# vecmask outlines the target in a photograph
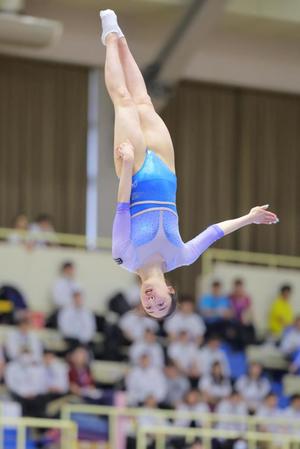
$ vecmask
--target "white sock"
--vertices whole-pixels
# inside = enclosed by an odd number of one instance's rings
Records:
[[[100,12],[100,16],[102,24],[102,41],[105,46],[105,42],[107,35],[111,33],[115,33],[117,34],[119,38],[123,37],[124,35],[121,29],[118,24],[117,17],[114,11],[113,11],[109,9],[101,11]]]

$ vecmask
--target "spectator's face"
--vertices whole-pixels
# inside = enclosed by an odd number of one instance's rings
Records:
[[[41,229],[46,232],[48,231],[52,231],[52,225],[50,221],[48,220],[43,220],[38,223]]]
[[[43,360],[46,365],[50,365],[55,359],[55,358],[54,354],[50,353],[45,353],[44,356]]]
[[[217,284],[216,285],[212,285],[212,295],[217,297],[220,296],[221,296],[221,285]]]
[[[30,324],[29,320],[24,320],[19,323],[19,328],[20,332],[25,333],[29,332],[30,328]]]
[[[223,371],[221,365],[219,363],[215,363],[214,365],[213,363],[212,370],[212,374],[215,376],[219,377],[223,375]]]
[[[27,230],[28,228],[28,221],[26,216],[24,215],[19,215],[16,220],[15,224],[15,228],[19,230]]]
[[[278,400],[277,396],[273,395],[269,396],[265,401],[266,405],[268,408],[272,408],[272,409],[276,408],[278,404]]]
[[[289,300],[290,299],[291,291],[290,289],[284,289],[282,292],[282,297],[287,300]]]
[[[141,356],[139,360],[139,364],[142,369],[147,369],[150,365],[150,357],[147,355],[145,354]]]
[[[183,314],[188,315],[192,314],[194,311],[194,305],[192,301],[185,301],[181,303],[180,309]]]
[[[297,398],[292,401],[292,406],[296,411],[300,411],[300,398]]]
[[[176,379],[178,375],[178,371],[176,367],[177,366],[171,365],[167,365],[165,369],[165,373],[168,378],[171,379]]]
[[[208,343],[209,348],[213,351],[215,351],[219,349],[220,349],[220,341],[217,339],[212,339],[214,340],[210,340]]]
[[[83,348],[78,348],[73,352],[71,356],[71,360],[76,367],[82,367],[88,365],[88,355],[87,351]]]
[[[144,405],[149,408],[156,408],[157,406],[157,402],[155,398],[153,397],[155,396],[148,396],[145,401]]]
[[[76,307],[81,307],[83,304],[83,297],[81,293],[79,292],[77,292],[73,294],[73,303],[75,306]]]
[[[233,293],[237,296],[243,296],[244,294],[244,288],[243,283],[239,282],[235,284],[234,285]]]
[[[146,330],[145,333],[144,338],[147,343],[152,344],[156,342],[156,335],[150,330]]]
[[[186,396],[186,403],[191,406],[193,406],[199,402],[199,395],[198,391],[194,390],[193,390],[189,392],[188,393]]]
[[[75,269],[73,265],[72,266],[68,266],[64,268],[63,275],[68,278],[73,279],[75,276]]]
[[[262,373],[262,368],[260,364],[256,363],[252,363],[250,366],[249,371],[250,378],[251,377],[255,379],[260,377]]]

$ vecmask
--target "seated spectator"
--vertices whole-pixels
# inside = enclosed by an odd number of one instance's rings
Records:
[[[60,268],[60,275],[55,281],[52,288],[52,297],[53,303],[56,309],[71,305],[73,297],[73,292],[79,288],[78,284],[75,279],[76,275],[74,263],[70,261],[65,261]]]
[[[18,357],[18,358],[8,363],[5,372],[5,383],[14,400],[20,403],[22,407],[22,412],[24,416],[41,417],[45,417],[45,413],[46,403],[44,395],[45,392],[44,387],[45,381],[43,368],[41,363],[37,362],[33,354],[28,349],[24,348]]]
[[[150,329],[146,329],[145,331],[143,340],[139,341],[135,341],[132,345],[129,350],[129,356],[131,363],[136,365],[143,354],[148,354],[151,361],[151,365],[160,368],[164,367],[164,354],[163,350],[161,346],[157,341],[157,337],[155,333]]]
[[[231,394],[232,390],[230,379],[224,372],[220,363],[221,362],[215,361],[212,366],[210,373],[204,375],[199,381],[198,387],[200,391],[208,396],[208,400],[209,404],[213,407],[221,400],[228,397]]]
[[[291,420],[291,424],[284,430],[290,434],[299,436],[300,434],[299,420],[300,418],[300,394],[294,394],[291,398],[290,406],[285,409],[282,416]]]
[[[192,341],[190,341],[188,331],[181,331],[175,341],[172,341],[169,345],[167,349],[167,355],[184,375],[190,376],[194,371],[194,367],[197,360],[198,353],[198,349],[196,343]]]
[[[18,244],[26,242],[27,238],[26,231],[28,231],[28,220],[26,215],[22,213],[15,218],[13,226],[14,230],[9,234],[7,238],[8,242],[14,244]]]
[[[35,360],[41,360],[43,352],[43,347],[41,342],[34,331],[31,330],[31,324],[29,319],[25,316],[18,321],[17,328],[9,331],[6,338],[5,345],[5,351],[8,359],[12,360],[17,358],[26,350],[31,353]]]
[[[275,394],[271,392],[264,399],[263,403],[258,406],[256,412],[256,416],[260,418],[278,418],[282,416],[282,412],[278,406],[278,398]],[[262,421],[258,426],[260,431],[265,432],[273,433],[280,432],[280,427],[277,422],[273,423],[268,421],[264,423]]]
[[[198,309],[203,317],[208,330],[209,335],[212,333],[223,336],[224,332],[223,328],[227,321],[232,318],[233,314],[230,301],[228,297],[222,292],[222,284],[218,281],[213,281],[211,288],[211,293],[203,295],[198,302]]]
[[[257,408],[265,397],[271,390],[271,385],[268,379],[264,375],[263,368],[260,364],[256,362],[252,362],[249,366],[248,373],[242,376],[236,381],[235,386],[236,390],[240,393],[246,402],[248,406],[249,412],[255,412]]]
[[[112,405],[112,397],[111,392],[107,391],[107,393],[96,388],[96,385],[90,369],[90,360],[88,351],[83,347],[80,346],[73,350],[69,357],[69,378],[70,392],[80,398],[85,402],[91,403]]]
[[[41,214],[37,216],[37,217],[34,223],[29,226],[29,240],[33,243],[38,246],[46,246],[52,244],[57,244],[57,239],[53,225],[51,217],[47,214]]]
[[[282,338],[280,348],[283,353],[286,357],[291,358],[295,355],[300,351],[300,316],[298,316],[295,320],[293,326],[287,329]]]
[[[175,339],[181,331],[186,331],[188,334],[190,339],[194,341],[198,344],[202,343],[203,338],[206,328],[204,323],[201,317],[195,313],[194,308],[194,302],[191,296],[183,296],[181,299],[179,309],[175,314],[165,321],[164,328],[171,340]]]
[[[81,290],[74,290],[73,295],[72,304],[61,309],[58,314],[58,327],[63,336],[69,344],[71,349],[80,344],[91,344],[93,338],[96,332],[96,320],[93,313],[84,303],[83,295]]]
[[[151,366],[151,361],[148,354],[143,354],[139,360],[139,364],[131,369],[126,378],[126,386],[128,398],[128,404],[131,406],[136,406],[139,404],[144,402],[148,396],[153,396],[158,403],[165,401],[167,390],[166,380],[163,371],[157,367]]]
[[[220,415],[220,419],[217,424],[216,428],[220,430],[230,430],[240,432],[245,432],[247,428],[247,423],[242,421],[236,422],[231,422],[227,420],[222,421],[222,416],[230,416],[247,417],[248,413],[248,409],[246,404],[239,392],[233,390],[228,398],[221,400],[217,406],[215,412]]]
[[[156,334],[159,328],[158,323],[154,320],[144,315],[144,311],[140,303],[135,309],[127,312],[120,318],[119,325],[125,339],[130,342],[138,340],[143,338],[146,329],[151,329]]]
[[[294,317],[294,312],[293,307],[291,303],[291,295],[292,289],[290,285],[283,285],[280,290],[280,294],[274,301],[271,307],[269,315],[269,329],[272,336],[276,340],[280,339],[285,328],[289,326],[293,323]]]
[[[200,374],[204,375],[210,373],[212,366],[215,362],[219,362],[222,368],[222,370],[226,376],[230,376],[230,369],[228,360],[225,352],[221,348],[221,340],[216,336],[212,335],[208,340],[206,344],[198,351],[198,355],[196,361],[196,365],[198,370]]]
[[[237,329],[238,337],[242,340],[243,346],[255,343],[255,329],[253,323],[253,314],[252,310],[251,299],[246,292],[244,287],[244,283],[242,279],[236,279],[233,284],[233,289],[229,296],[233,313],[232,320],[239,325]]]
[[[195,390],[189,390],[185,395],[183,400],[176,408],[177,413],[178,411],[178,416],[175,420],[175,426],[180,427],[191,427],[194,423],[194,427],[202,427],[203,420],[199,419],[198,415],[210,413],[210,410],[207,404],[203,399],[199,391]],[[195,416],[193,419],[184,416],[184,413],[182,414],[179,412],[195,412]]]
[[[46,350],[45,349],[44,354],[42,367],[43,369],[44,391],[48,396],[49,399],[53,399],[58,398],[64,395],[69,392],[69,387],[68,366],[57,358],[52,351]]]
[[[187,378],[181,374],[175,363],[169,362],[165,368],[165,374],[167,385],[167,391],[165,400],[165,404],[167,408],[173,408],[177,406],[181,401],[182,403],[183,398],[190,388],[190,384]]]

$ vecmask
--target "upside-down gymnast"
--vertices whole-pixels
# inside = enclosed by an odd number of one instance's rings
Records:
[[[182,241],[179,231],[176,204],[176,191],[177,185],[173,144],[167,127],[155,110],[148,94],[143,77],[130,51],[125,38],[118,24],[116,15],[111,9],[100,12],[102,23],[102,41],[106,48],[105,77],[106,86],[114,106],[115,116],[114,147],[114,159],[116,173],[119,179],[118,202],[113,227],[113,259],[128,270],[137,273],[141,281],[141,301],[144,309],[148,315],[161,319],[171,314],[176,306],[176,297],[174,288],[166,283],[164,274],[179,267],[192,264],[200,255],[218,239],[249,224],[269,224],[278,222],[277,215],[267,210],[268,205],[253,207],[247,215],[210,226],[203,232],[187,243]]]

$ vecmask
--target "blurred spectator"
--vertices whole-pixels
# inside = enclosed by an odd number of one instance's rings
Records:
[[[229,296],[230,301],[233,312],[233,318],[239,321],[244,324],[251,323],[253,319],[252,312],[251,303],[251,299],[246,292],[244,287],[244,283],[242,279],[236,279],[233,284],[233,289]]]
[[[204,323],[202,319],[199,315],[195,313],[194,300],[189,296],[183,296],[181,300],[179,310],[171,317],[165,321],[164,326],[165,330],[170,338],[174,340],[182,330],[188,333],[190,339],[193,340],[199,344],[202,342],[203,338],[206,328]]]
[[[54,353],[48,350],[45,350],[43,360],[43,370],[44,392],[52,399],[57,398],[66,394],[69,390],[69,386],[68,369],[67,365],[58,359],[54,354]]]
[[[120,318],[119,325],[124,337],[129,341],[133,341],[144,338],[143,337],[146,329],[151,329],[155,333],[158,331],[159,327],[157,322],[149,317],[145,316],[141,304],[139,304],[135,309],[130,311],[126,313]]]
[[[87,350],[83,347],[76,347],[69,356],[69,374],[70,392],[86,402],[112,405],[112,397],[109,391],[106,394],[97,388],[91,372],[89,354]]]
[[[135,406],[145,401],[148,396],[153,396],[158,403],[163,402],[166,397],[167,389],[166,380],[162,370],[151,365],[151,361],[148,354],[144,354],[140,357],[138,366],[133,367],[127,376],[126,383],[128,398],[128,404]]]
[[[2,348],[0,345],[0,383],[2,383],[5,367],[5,359]]]
[[[176,411],[178,412],[178,416],[175,420],[175,426],[180,427],[192,427],[190,426],[198,427],[202,427],[202,421],[198,417],[198,415],[210,413],[210,410],[207,404],[202,398],[198,390],[190,390],[185,394],[183,402],[176,407]],[[184,413],[180,416],[180,412],[195,412],[195,417],[191,419],[184,416]]]
[[[43,417],[45,416],[45,411],[46,403],[44,395],[44,372],[41,363],[37,362],[33,354],[28,349],[24,349],[17,359],[8,363],[5,372],[5,383],[13,398],[15,400],[21,404],[24,416]]]
[[[57,239],[53,225],[51,216],[47,214],[41,214],[37,216],[37,217],[34,223],[29,226],[29,237],[30,241],[39,246],[45,246],[50,244],[57,243]]]
[[[60,268],[60,275],[55,281],[53,285],[52,291],[52,295],[53,303],[56,308],[59,308],[71,305],[72,303],[73,292],[79,287],[75,279],[76,275],[74,263],[70,261],[65,261]]]
[[[189,340],[189,335],[187,331],[181,331],[175,341],[172,341],[169,345],[167,349],[167,353],[169,358],[173,361],[181,372],[188,376],[192,373],[197,359],[198,351],[197,346],[195,342]]]
[[[231,394],[232,390],[231,386],[230,379],[224,372],[221,363],[217,361],[213,363],[213,364],[209,373],[205,375],[200,379],[198,387],[201,392],[205,393],[208,397],[209,403],[213,406],[220,400],[226,398]]]
[[[242,279],[236,279],[233,284],[233,289],[229,296],[233,313],[233,324],[237,323],[237,327],[236,331],[240,340],[242,340],[243,346],[255,343],[255,329],[253,323],[253,316],[251,303],[251,299],[246,292],[244,287],[244,283]]]
[[[291,325],[294,319],[294,311],[292,306],[290,302],[292,289],[290,285],[283,285],[280,290],[280,294],[274,301],[271,307],[269,315],[269,329],[273,337],[277,340],[281,337],[283,332],[286,327]]]
[[[196,361],[199,373],[204,374],[208,374],[211,370],[212,366],[215,362],[219,362],[222,367],[222,370],[226,376],[230,376],[230,369],[228,360],[225,352],[221,348],[221,340],[216,336],[211,336],[208,340],[206,344],[198,352],[198,356]]]
[[[79,344],[90,344],[96,332],[96,320],[93,313],[84,303],[83,295],[81,290],[74,290],[73,295],[72,304],[61,309],[58,314],[58,326],[63,336],[68,342],[72,348]]]
[[[259,405],[256,412],[256,416],[260,418],[278,418],[282,416],[282,412],[278,406],[278,398],[275,393],[270,392],[265,398],[262,404]],[[267,423],[259,423],[259,430],[263,432],[277,433],[280,432],[280,427],[278,423],[265,422]]]
[[[35,360],[41,360],[43,352],[43,346],[36,333],[32,330],[29,318],[23,316],[18,323],[17,328],[10,330],[7,335],[5,343],[5,350],[7,357],[11,360],[15,359],[21,355],[25,349],[31,353]]]
[[[286,357],[290,358],[294,355],[300,351],[300,317],[298,316],[295,320],[293,326],[292,326],[286,330],[282,338],[280,348],[283,353]]]
[[[14,230],[8,235],[7,239],[9,243],[15,244],[19,244],[24,242],[27,240],[26,231],[28,231],[28,220],[26,215],[22,213],[15,218],[13,226]]]
[[[164,354],[161,345],[157,342],[157,338],[154,332],[150,329],[146,329],[144,335],[143,340],[139,341],[139,340],[133,343],[129,350],[129,355],[130,361],[134,364],[138,364],[140,357],[144,354],[148,354],[150,358],[151,365],[160,368],[162,368],[164,364]]]
[[[249,366],[248,373],[240,377],[236,382],[235,386],[236,390],[240,393],[246,402],[250,411],[250,412],[254,412],[265,397],[269,393],[271,389],[271,385],[268,379],[264,377],[263,368],[260,364],[256,362],[252,362]]]
[[[299,420],[300,418],[300,394],[296,394],[291,397],[291,401],[290,406],[285,409],[283,415],[284,417],[289,419],[291,420],[291,424],[285,430],[290,434],[296,435],[299,436],[300,434]]]
[[[217,425],[217,429],[222,430],[230,430],[240,432],[245,432],[247,428],[247,423],[242,421],[238,422],[230,422],[227,420],[222,421],[222,416],[227,416],[247,417],[248,413],[247,406],[240,393],[235,390],[233,390],[230,395],[227,399],[223,399],[217,406],[215,412],[221,417]]]
[[[169,362],[165,368],[165,373],[167,385],[167,392],[165,400],[165,405],[169,408],[174,408],[182,401],[184,396],[190,388],[190,384],[187,378],[181,374],[175,363]]]

